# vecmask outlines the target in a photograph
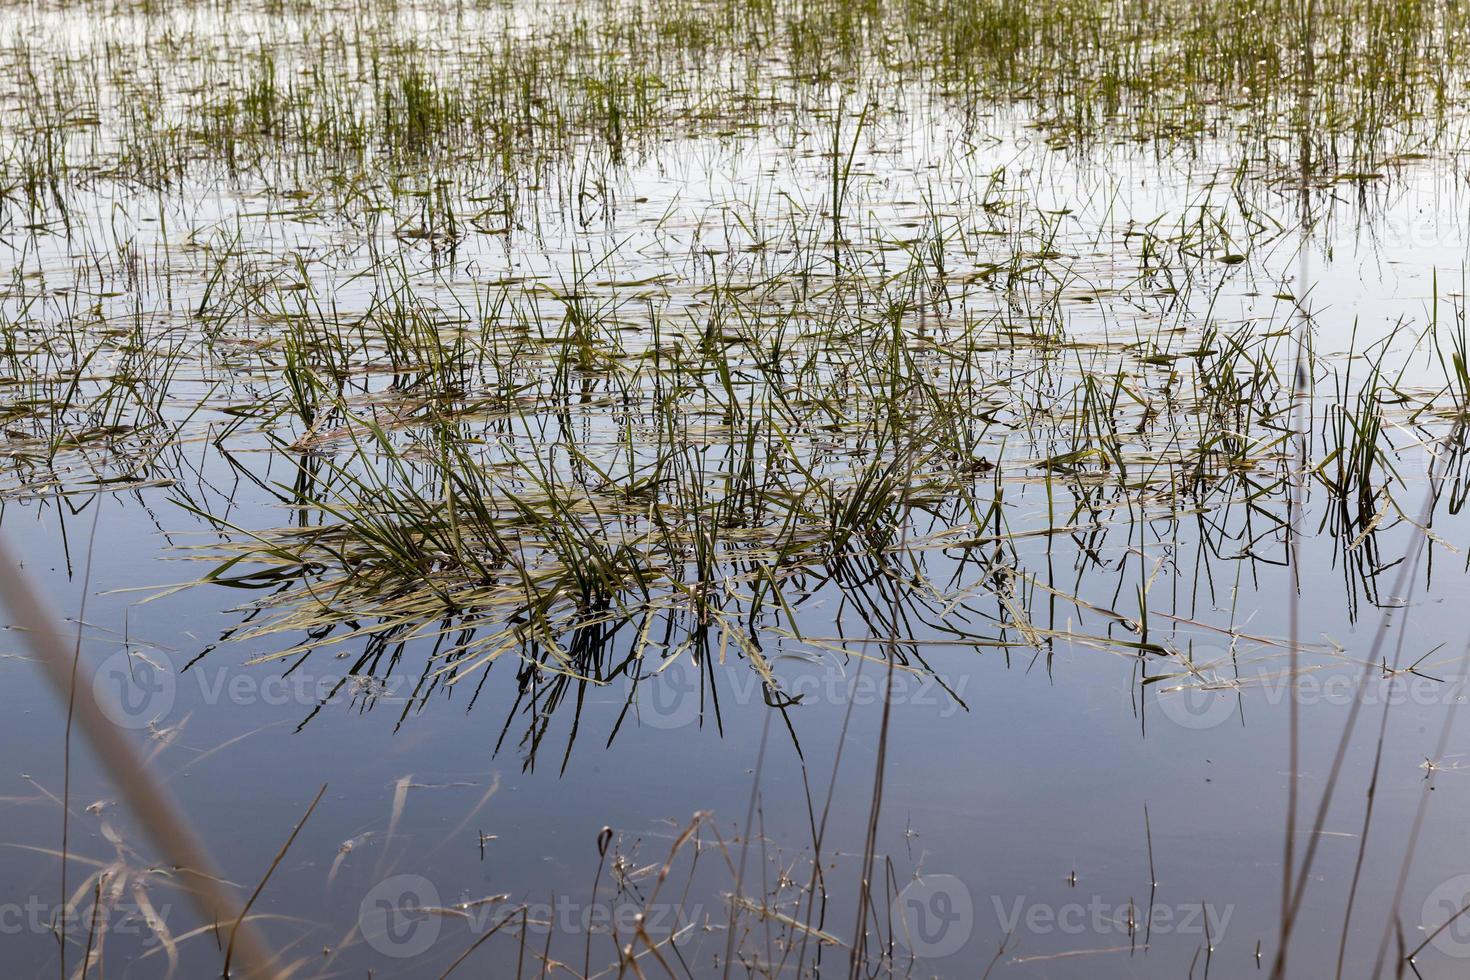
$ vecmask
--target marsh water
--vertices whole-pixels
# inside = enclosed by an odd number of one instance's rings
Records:
[[[4,252],[0,532],[50,599],[78,652],[77,687],[138,747],[243,899],[282,976],[857,976],[1029,977],[1462,976],[1470,960],[1470,768],[1463,751],[1467,632],[1465,281],[1470,210],[1461,162],[1464,29],[1451,3],[1033,5],[799,3],[259,3],[0,4],[0,237]],[[230,926],[204,923],[74,726],[22,634],[7,628],[0,665],[0,956],[6,976],[218,976]]]

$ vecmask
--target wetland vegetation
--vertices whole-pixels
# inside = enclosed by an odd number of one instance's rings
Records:
[[[65,620],[68,687],[46,688],[32,620],[14,610],[5,629],[0,926],[16,975],[126,976],[1455,977],[1470,957],[1469,786],[1455,722],[1466,675],[1470,209],[1464,183],[1470,15],[1457,0],[551,0],[85,0],[0,3],[0,533]],[[212,852],[239,919],[200,914],[190,872],[125,803],[130,777],[84,740],[77,698],[96,705]]]

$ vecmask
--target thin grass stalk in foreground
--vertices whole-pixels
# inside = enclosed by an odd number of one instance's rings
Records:
[[[215,925],[239,921],[235,938],[236,960],[241,964],[240,976],[253,980],[277,977],[268,949],[250,922],[241,920],[240,906],[229,892],[209,855],[167,791],[147,770],[131,744],[102,711],[90,684],[82,685],[74,702],[76,721],[153,843],[179,871],[188,871],[177,879],[205,922]],[[71,659],[48,603],[27,578],[7,543],[0,536],[0,595],[10,610],[15,627],[22,632],[62,701],[71,701]]]
[[[725,957],[722,976],[728,980],[735,953],[735,937],[738,902],[743,896],[743,890],[746,862],[766,751],[772,713],[766,712],[762,731],[742,838],[741,854],[733,893],[727,930]]]
[[[293,829],[259,883],[240,911],[239,915],[233,923],[229,941],[226,948],[223,974],[228,977],[237,938],[244,920],[302,829],[310,818],[326,791],[328,784],[324,782],[303,816]]]
[[[871,877],[882,805],[888,742],[891,722],[892,690],[897,656],[899,613],[899,582],[895,579],[892,603],[892,629],[884,645],[886,664],[881,723],[877,748],[872,796],[863,857],[863,868],[858,899],[858,913],[849,966],[849,980],[858,980],[866,951],[866,920],[871,901]],[[905,506],[897,554],[906,555],[912,518]],[[911,444],[906,461],[907,473],[903,486],[907,488],[913,485],[916,452]],[[895,322],[895,355],[897,354],[898,326]],[[900,496],[900,503],[907,504],[906,497]]]
[[[58,931],[59,969],[61,980],[66,980],[66,924],[68,889],[68,867],[71,794],[71,747],[75,708],[77,673],[80,661],[83,631],[86,620],[87,600],[91,590],[91,579],[97,527],[103,499],[99,497],[96,501],[83,576],[82,591],[77,618],[76,640],[72,653],[66,718],[63,742],[63,776],[59,927]],[[85,980],[87,966],[85,961],[81,977]],[[87,959],[90,959],[90,936]]]
[[[1310,365],[1304,366],[1303,356],[1312,320],[1306,306],[1309,289],[1311,224],[1309,178],[1311,167],[1311,118],[1315,0],[1304,0],[1301,30],[1302,49],[1307,69],[1299,92],[1301,228],[1297,297],[1299,311],[1292,398],[1292,429],[1297,456],[1295,473],[1288,473],[1287,542],[1291,591],[1289,609],[1289,674],[1295,678],[1298,672],[1301,607],[1299,523],[1301,519],[1307,452],[1305,444],[1302,404],[1309,386]],[[1300,896],[1294,893],[1292,877],[1295,859],[1295,843],[1299,793],[1300,737],[1300,698],[1293,696],[1289,704],[1289,780],[1283,863],[1281,933],[1272,970],[1272,980],[1284,978],[1290,940]],[[1310,867],[1315,839],[1309,846],[1303,869]]]

